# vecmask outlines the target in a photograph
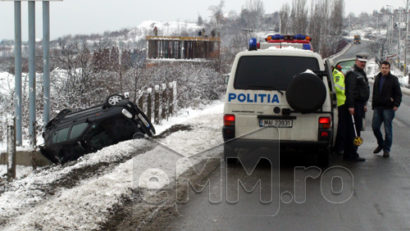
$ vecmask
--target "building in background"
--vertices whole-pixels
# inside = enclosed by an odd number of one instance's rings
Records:
[[[221,41],[219,36],[196,36],[192,37],[184,36],[146,36],[148,46],[147,55],[149,60],[162,59],[175,59],[188,60],[199,59],[212,60],[219,59],[220,55],[220,43]]]

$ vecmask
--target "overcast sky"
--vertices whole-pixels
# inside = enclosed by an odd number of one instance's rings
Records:
[[[209,6],[219,4],[220,0],[120,0],[65,0],[50,2],[51,26],[51,39],[70,34],[82,34],[99,33],[110,30],[116,30],[124,28],[134,27],[146,20],[169,21],[191,21],[196,22],[198,15],[208,20],[210,15]],[[388,4],[394,8],[405,7],[406,0],[345,0],[345,16],[351,11],[357,15],[361,12],[366,12],[370,13],[375,9],[379,10]],[[11,1],[0,0],[0,39],[14,39],[14,3]],[[282,4],[288,2],[291,6],[292,0],[263,0],[266,13],[270,13],[280,10]],[[248,0],[225,0],[224,13],[234,11],[238,13]],[[36,2],[36,37],[41,39],[42,35],[42,2]],[[28,29],[27,26],[27,2],[22,2],[22,26],[23,40],[27,40]]]

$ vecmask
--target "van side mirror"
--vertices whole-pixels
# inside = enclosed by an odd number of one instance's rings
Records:
[[[228,83],[230,74],[225,74],[223,75],[224,81],[224,83],[227,84]]]

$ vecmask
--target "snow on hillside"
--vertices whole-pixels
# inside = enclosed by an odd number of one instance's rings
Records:
[[[143,22],[136,27],[127,29],[129,31],[125,34],[113,35],[111,39],[119,43],[129,43],[138,42],[145,39],[146,36],[150,35],[154,35],[154,28],[156,27],[158,31],[158,36],[184,35],[189,36],[197,35],[197,33],[203,28],[195,23],[176,21],[163,22],[159,21],[148,20]],[[99,38],[96,40],[87,40],[87,44],[92,44],[99,41],[101,39]]]
[[[142,31],[147,32],[144,34],[152,34],[154,27],[157,27],[158,31],[158,35],[166,35],[164,36],[175,34],[180,34],[183,32],[189,32],[194,33],[202,29],[202,27],[197,25],[196,23],[182,22],[176,21],[178,22],[172,21],[168,22],[152,21],[143,21],[137,28]]]

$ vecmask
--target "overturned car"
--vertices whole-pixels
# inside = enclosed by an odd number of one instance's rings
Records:
[[[54,163],[63,163],[77,159],[87,153],[94,152],[104,147],[126,140],[148,136],[152,136],[156,133],[152,124],[145,114],[134,104],[123,96],[117,94],[109,96],[104,104],[95,106],[90,108],[73,112],[68,109],[64,109],[46,125],[43,135],[44,139],[44,146],[40,146],[41,153],[47,158]]]

